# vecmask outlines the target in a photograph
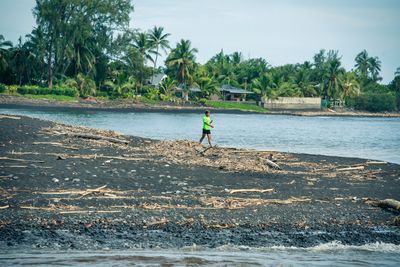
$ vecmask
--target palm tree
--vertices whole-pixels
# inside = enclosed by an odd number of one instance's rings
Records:
[[[163,50],[166,54],[168,49],[170,48],[169,43],[170,42],[166,39],[171,35],[168,33],[164,33],[164,28],[155,26],[154,27],[150,32],[149,35],[149,39],[150,45],[156,49],[153,72],[155,71],[159,54],[159,49]]]
[[[169,96],[169,97],[173,95],[172,94],[176,85],[176,81],[173,79],[169,77],[165,79],[164,79],[160,85],[160,88],[164,95]]]
[[[12,49],[13,54],[12,59],[14,71],[18,78],[18,84],[21,86],[23,82],[24,76],[26,76],[27,71],[28,67],[30,67],[28,63],[28,52],[22,42],[22,37],[19,37],[18,41],[18,45]]]
[[[0,34],[0,70],[4,70],[7,66],[8,64],[6,58],[9,52],[8,48],[11,48],[12,46],[12,42],[10,41],[5,41],[4,36]]]
[[[192,48],[190,40],[186,40],[182,39],[181,41],[177,43],[176,48],[173,49],[169,55],[166,62],[169,67],[175,68],[177,81],[182,85],[184,90],[186,90],[191,74],[193,68],[195,64],[195,54],[199,51],[195,48]],[[188,100],[188,96],[189,95],[185,94],[185,100]]]
[[[253,91],[254,91],[259,94],[264,98],[271,99],[276,99],[277,95],[277,86],[273,81],[271,74],[267,73],[262,74],[259,78],[254,79],[252,83],[253,87]]]
[[[358,96],[360,93],[360,85],[357,80],[356,74],[353,72],[349,72],[344,74],[343,74],[340,80],[341,80],[342,87],[343,89],[340,95],[340,98],[343,102],[347,97],[351,97]]]
[[[358,54],[357,55],[355,59],[356,63],[355,65],[356,69],[362,77],[366,79],[368,76],[369,65],[370,65],[368,52],[365,49]]]
[[[140,32],[134,37],[134,41],[133,46],[139,51],[142,56],[144,61],[143,64],[147,63],[146,62],[146,60],[150,60],[151,62],[155,62],[154,61],[151,55],[157,54],[157,53],[153,48],[150,42],[150,40],[148,34],[145,32]]]
[[[235,66],[239,65],[242,61],[243,57],[241,52],[235,52],[229,57],[231,57],[231,61],[234,66]]]
[[[364,80],[365,81],[369,79],[367,78],[371,78],[373,81],[377,81],[381,79],[381,77],[379,77],[379,73],[381,70],[381,62],[378,57],[369,57],[369,56],[366,50],[364,50],[358,54],[355,59],[356,63],[355,67],[357,71],[361,74],[361,76]]]
[[[395,72],[394,75],[395,73],[395,77],[400,76],[400,67],[398,67]]]
[[[204,76],[205,77],[200,77],[196,83],[199,87],[203,94],[204,95],[209,98],[211,95],[215,94],[219,94],[218,87],[217,83],[215,81],[212,77]]]
[[[368,61],[369,61],[369,68],[368,68],[371,75],[372,80],[375,81],[381,80],[381,77],[379,77],[379,73],[381,70],[381,62],[378,57],[370,57]]]
[[[325,97],[331,98],[335,100],[337,99],[340,92],[341,86],[341,82],[339,78],[339,76],[344,74],[345,70],[344,69],[341,65],[340,58],[335,57],[326,62],[326,67],[324,80],[323,85],[324,93]]]

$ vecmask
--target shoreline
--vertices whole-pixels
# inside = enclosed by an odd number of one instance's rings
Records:
[[[400,112],[390,113],[377,113],[358,111],[305,111],[288,111],[282,110],[266,111],[265,113],[253,111],[249,111],[237,109],[227,109],[199,106],[191,104],[181,105],[173,105],[169,104],[161,105],[154,105],[124,100],[115,100],[101,101],[85,100],[81,99],[76,101],[61,101],[42,99],[31,99],[20,96],[16,96],[0,94],[0,108],[17,108],[38,109],[54,109],[96,111],[125,112],[160,112],[183,113],[200,113],[207,109],[215,113],[242,114],[278,115],[315,117],[316,116],[341,117],[372,117],[395,118],[400,118]]]
[[[271,152],[226,148],[217,148],[205,151],[203,147],[191,141],[162,141],[123,135],[113,132],[73,126],[21,116],[0,115],[0,162],[0,247],[4,249],[25,248],[77,249],[126,248],[179,248],[196,245],[212,248],[229,244],[254,247],[265,246],[285,246],[308,247],[335,241],[350,245],[360,245],[377,242],[400,244],[399,212],[380,208],[372,204],[377,200],[397,197],[400,189],[400,165],[363,159],[315,155],[272,152],[275,163],[279,164],[281,171],[265,165],[264,158]],[[84,134],[100,136],[98,140],[83,138]]]

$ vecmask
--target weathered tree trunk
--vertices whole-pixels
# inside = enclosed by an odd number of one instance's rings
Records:
[[[388,208],[393,209],[397,211],[400,211],[400,201],[398,201],[394,199],[387,199],[383,200],[380,200],[375,202],[375,205],[382,208]]]
[[[102,136],[98,135],[89,134],[79,133],[67,133],[66,135],[75,137],[88,139],[99,140],[103,140],[115,143],[128,144],[129,142],[130,141],[115,138]]]
[[[52,40],[49,45],[49,49],[48,62],[48,87],[51,88],[53,87],[53,79],[52,62],[52,53],[53,47]]]

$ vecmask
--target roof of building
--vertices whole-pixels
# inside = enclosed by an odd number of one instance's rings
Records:
[[[168,77],[166,76],[168,75],[166,75],[162,73],[158,74],[156,74],[151,77],[150,76],[149,83],[154,86],[155,86],[159,85],[162,81],[163,80]]]
[[[230,85],[224,84],[224,86],[223,84],[219,90],[222,92],[226,92],[236,94],[253,94],[254,92],[249,91],[239,88],[234,87]]]

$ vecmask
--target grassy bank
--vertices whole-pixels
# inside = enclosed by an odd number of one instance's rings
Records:
[[[236,102],[229,102],[211,101],[207,101],[205,105],[209,107],[225,109],[236,109],[244,111],[250,111],[255,112],[266,113],[267,111],[266,109],[252,104],[247,104]]]

